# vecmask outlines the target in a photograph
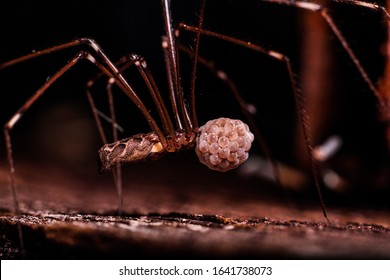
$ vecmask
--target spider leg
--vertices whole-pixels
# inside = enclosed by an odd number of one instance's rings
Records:
[[[7,155],[7,159],[9,167],[9,173],[12,193],[15,213],[19,215],[21,213],[18,198],[16,184],[15,171],[14,160],[12,150],[12,145],[11,132],[13,128],[17,123],[23,116],[28,109],[39,99],[50,86],[53,83],[66,72],[71,68],[79,61],[87,56],[87,52],[80,52],[53,76],[24,104],[10,119],[4,126],[4,134],[6,146]],[[24,248],[23,235],[21,225],[18,221],[17,227],[18,226],[19,241],[22,252],[24,252]]]
[[[150,71],[144,58],[140,56],[136,55],[131,55],[127,57],[135,65],[143,79],[149,90],[156,106],[162,122],[163,127],[165,135],[169,134],[172,139],[175,139],[175,130],[167,109],[165,105],[160,92]]]
[[[158,136],[163,146],[167,147],[167,141],[165,136],[145,106],[134,91],[120,73],[116,66],[108,58],[96,42],[88,38],[83,38],[49,48],[31,53],[4,63],[0,64],[0,70],[28,60],[44,55],[79,46],[86,46],[91,50],[80,52],[74,59],[69,62],[43,85],[15,114],[4,127],[4,132],[6,140],[8,159],[10,167],[11,187],[13,192],[15,211],[19,212],[19,205],[17,198],[15,183],[14,166],[12,155],[12,148],[10,136],[10,132],[13,127],[26,111],[45,91],[48,87],[64,73],[68,71],[72,66],[82,59],[87,59],[100,68],[103,73],[114,80],[115,82],[121,89],[133,102],[140,110],[147,120],[151,128]],[[97,116],[97,111],[93,110],[96,122],[102,139],[105,139],[99,119]],[[89,98],[92,108],[97,108],[92,104],[93,100]]]
[[[390,15],[384,6],[379,5],[375,3],[366,2],[362,1],[354,0],[333,0],[331,1],[336,2],[344,4],[348,4],[358,6],[383,13],[387,20],[390,20]],[[267,1],[269,0],[265,0]]]
[[[175,137],[175,129],[169,115],[168,111],[166,107],[159,89],[148,66],[145,59],[139,55],[134,54],[130,54],[121,58],[117,64],[119,67],[119,71],[122,75],[129,67],[135,66],[143,79],[152,97],[162,123],[162,126],[164,135],[169,135],[173,140]],[[109,121],[113,124],[113,136],[117,135],[117,130],[114,126],[116,122],[114,114],[114,110],[112,92],[112,87],[115,82],[115,79],[111,78],[107,82],[107,90],[110,108],[111,120]],[[96,78],[89,82],[88,88],[92,86],[96,82]],[[98,118],[98,112],[95,112],[95,117]],[[100,74],[97,78],[101,77],[101,72]],[[93,102],[92,97],[91,100]]]
[[[104,115],[98,110],[93,98],[91,90],[97,81],[103,77],[106,77],[104,72],[100,72],[93,78],[89,80],[86,84],[86,92],[88,100],[94,116],[95,122],[97,126],[101,139],[103,143],[108,143],[106,135],[104,132],[103,127],[100,120],[102,118],[106,120],[112,124],[112,133],[114,141],[116,141],[118,137],[117,135],[117,131],[119,128],[116,122],[115,108],[114,107],[112,93],[112,84],[111,79],[108,79],[106,88],[110,113],[110,117]],[[123,66],[127,61],[123,58],[114,64],[119,69],[119,73],[123,73]]]
[[[11,132],[13,128],[20,120],[26,112],[45,92],[50,86],[52,84],[60,77],[71,68],[79,61],[87,57],[87,52],[81,52],[72,59],[62,68],[58,71],[46,81],[44,85],[36,91],[34,95],[28,99],[26,103],[16,112],[4,126],[4,133],[6,145],[8,163],[9,165],[11,186],[13,195],[14,206],[16,213],[20,213],[20,208],[19,203],[17,197],[14,162],[12,152]]]
[[[86,85],[86,92],[89,103],[93,113],[94,119],[98,129],[100,137],[103,143],[108,143],[108,141],[101,122],[101,115],[98,110],[95,104],[94,100],[92,96],[91,89],[98,79],[102,78],[105,74],[101,71],[96,77],[88,81]],[[110,117],[105,116],[105,118],[111,123],[112,127],[112,131],[113,141],[118,141],[118,133],[116,123],[116,118],[114,102],[112,92],[112,83],[108,82],[106,88],[110,113]],[[122,214],[123,201],[122,190],[122,178],[121,165],[118,163],[112,171],[113,177],[117,192],[118,202],[118,215]],[[117,67],[124,63],[120,60],[116,65]],[[112,79],[107,80],[111,81]]]
[[[83,38],[77,40],[47,49],[41,50],[4,63],[0,65],[0,70],[36,57],[73,47],[85,44],[92,49],[88,51],[81,51],[45,82],[24,104],[9,120],[4,126],[4,134],[6,146],[10,180],[13,198],[14,210],[18,215],[21,211],[17,193],[15,172],[15,168],[12,150],[12,145],[11,132],[15,125],[19,122],[26,112],[46,91],[53,83],[80,61],[86,59],[98,67],[101,71],[115,82],[121,89],[133,102],[140,110],[144,115],[153,131],[157,134],[163,146],[167,147],[167,140],[165,136],[145,106],[134,91],[120,73],[116,67],[107,57],[96,43],[92,39]],[[23,251],[23,241],[21,227],[19,224],[18,227],[21,247]],[[102,131],[100,122],[97,120],[98,127]],[[93,110],[96,119],[97,110]],[[104,133],[101,132],[102,137],[104,140]],[[121,203],[119,203],[119,211],[121,208]],[[117,171],[117,177],[121,173]],[[97,107],[91,103],[93,108]],[[119,182],[117,186],[121,186]],[[121,192],[117,190],[119,194]]]
[[[188,134],[192,132],[193,128],[193,124],[184,99],[183,89],[180,77],[180,71],[179,58],[177,54],[178,51],[174,35],[174,30],[172,26],[172,19],[170,10],[170,0],[162,0],[162,4],[164,23],[165,30],[166,36],[163,37],[162,45],[167,72],[170,90],[172,106],[176,117],[176,109],[178,109],[177,122],[179,125],[179,129],[181,129],[181,122],[185,130]]]
[[[119,163],[118,162],[112,172],[116,187],[117,191],[118,201],[118,214],[121,215],[122,211],[123,202],[122,189],[123,191],[122,176],[122,171],[121,164]],[[114,141],[118,141],[118,132],[114,125],[115,122],[116,124],[116,116],[113,96],[112,89],[112,79],[109,79],[106,86],[110,115],[113,123],[112,128],[113,139]]]
[[[329,13],[327,8],[318,4],[304,1],[286,0],[265,0],[263,1],[277,4],[290,6],[302,9],[313,12],[319,13],[324,19],[342,46],[345,50],[359,72],[373,93],[374,93],[378,100],[380,105],[383,105],[383,99],[381,95],[362,65],[354,52],[348,43],[345,37],[341,31],[338,27],[333,18]],[[346,0],[332,0],[335,2],[350,4],[367,8],[371,10],[378,11],[382,12],[388,21],[390,21],[390,16],[386,9],[382,6],[372,3],[362,1]]]
[[[280,186],[282,186],[280,175],[280,171],[278,165],[273,156],[265,140],[263,135],[258,128],[254,119],[253,118],[253,105],[247,103],[244,99],[236,85],[232,79],[228,75],[225,71],[219,69],[211,62],[198,54],[196,58],[201,65],[205,67],[218,78],[225,83],[230,90],[237,102],[239,106],[241,111],[248,122],[251,129],[255,136],[255,138],[265,155],[265,156],[269,161],[272,167],[275,178],[276,183]],[[188,55],[194,58],[195,53],[188,48],[181,45],[179,45],[179,49]]]
[[[138,70],[149,90],[156,106],[161,119],[164,132],[165,135],[171,135],[167,145],[172,146],[174,145],[169,141],[174,141],[175,137],[175,130],[171,121],[166,107],[164,103],[160,92],[149,69],[148,69],[145,59],[138,55],[132,54],[122,57],[116,64],[121,74],[129,68],[134,65]],[[116,119],[115,109],[112,91],[112,87],[115,83],[115,79],[112,78],[108,79],[106,87],[110,112],[110,118],[109,120],[112,125],[113,142],[118,141],[118,137],[117,128],[115,127]],[[102,127],[98,111],[93,100],[90,89],[98,79],[102,77],[104,73],[99,73],[95,78],[90,80],[87,84],[87,95],[91,107],[102,139],[104,143],[108,142]],[[119,202],[119,212],[121,212],[122,200],[122,188],[121,165],[118,163],[113,171]]]
[[[80,38],[63,44],[46,49],[38,51],[32,53],[9,61],[4,63],[0,64],[0,70],[36,57],[79,46],[87,46],[89,55],[88,57],[90,61],[96,65],[109,77],[114,79],[116,84],[120,87],[123,92],[127,95],[143,114],[151,128],[161,140],[163,146],[166,147],[167,145],[166,139],[164,135],[154,119],[150,114],[148,110],[133,89],[123,77],[117,68],[105,54],[99,45],[94,40],[87,38]]]
[[[199,127],[198,123],[196,111],[196,103],[195,92],[197,68],[199,49],[201,35],[202,34],[198,33],[196,35],[194,48],[193,55],[193,60],[191,76],[190,91],[190,100],[191,112],[192,122],[194,126],[195,127]],[[200,5],[200,9],[198,17],[199,18],[197,27],[202,30],[203,25],[205,9],[205,0],[202,0]],[[175,32],[175,34],[178,38],[178,32]]]
[[[307,2],[302,1],[286,0],[264,0],[264,1],[272,3],[290,6],[303,9],[309,11],[319,13],[324,19],[350,58],[364,80],[377,99],[380,109],[385,111],[389,111],[389,103],[388,98],[385,94],[380,92],[374,84],[371,79],[354,52],[343,34],[335,22],[333,18],[330,14],[327,8],[318,4]],[[331,0],[334,2],[349,4],[365,8],[383,13],[388,22],[390,19],[390,15],[387,11],[385,7],[378,5],[374,3],[370,3],[362,1],[346,0]],[[389,120],[390,122],[390,114],[387,113]]]
[[[304,139],[309,157],[314,180],[321,205],[323,214],[326,220],[332,225],[332,222],[329,220],[326,209],[320,186],[319,171],[318,165],[314,157],[313,152],[314,148],[313,147],[311,136],[309,119],[306,113],[305,105],[305,101],[298,87],[294,78],[294,74],[292,68],[289,58],[283,54],[272,50],[270,50],[258,45],[232,37],[226,35],[195,27],[189,26],[184,23],[179,24],[179,29],[192,32],[199,33],[202,35],[216,38],[228,42],[247,48],[256,52],[262,53],[284,63],[286,66],[293,92],[298,114],[303,131]]]

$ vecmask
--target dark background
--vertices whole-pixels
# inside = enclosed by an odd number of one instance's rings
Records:
[[[163,27],[160,1],[115,1],[99,3],[95,1],[11,1],[0,4],[0,61],[4,62],[32,51],[46,48],[81,37],[93,38],[98,42],[109,58],[115,61],[125,54],[134,53],[144,56],[163,94],[167,95],[166,77],[161,48],[161,38]],[[13,131],[14,153],[17,159],[31,158],[41,163],[52,164],[77,174],[96,174],[95,152],[101,145],[85,95],[84,84],[97,73],[96,67],[83,61],[49,89],[43,98],[29,110]],[[266,56],[216,40],[202,38],[201,53],[227,72],[236,83],[245,99],[257,106],[258,112],[256,119],[275,157],[291,165],[298,165],[295,151],[297,125],[294,102],[288,75],[284,64]],[[290,58],[299,84],[303,57],[300,51],[302,39],[307,27],[300,20],[304,14],[310,13],[294,8],[255,1],[219,1],[213,0],[206,3],[205,28],[252,42],[282,53]],[[332,122],[325,135],[340,134],[346,140],[343,148],[346,153],[355,155],[365,164],[380,168],[385,152],[382,126],[377,120],[375,99],[335,37],[330,32],[329,39],[335,59],[335,66],[333,74],[334,91],[330,94],[338,96],[337,101],[327,111]],[[374,82],[382,75],[384,63],[381,47],[385,37],[384,20],[380,14],[349,5],[333,4],[329,10]],[[3,124],[32,94],[49,77],[81,49],[77,48],[28,61],[1,71],[0,119]],[[199,120],[201,124],[212,117],[221,116],[240,117],[240,111],[225,86],[208,72],[200,69],[197,90]],[[125,128],[124,136],[149,131],[146,121],[131,102],[118,91],[115,96],[119,118],[118,123]],[[194,1],[178,1],[172,1],[173,21],[195,24],[198,4]],[[155,114],[147,98],[148,93],[134,71],[129,71],[129,80]],[[107,111],[103,82],[96,84],[95,91],[99,109]],[[184,56],[182,70],[184,79],[191,72]],[[4,141],[0,140],[2,163],[5,159]],[[184,45],[191,46],[192,38],[184,35]],[[195,156],[187,154],[190,162],[195,162]]]
[[[123,167],[123,216],[112,219],[117,213],[117,200],[111,174],[97,175],[96,153],[101,144],[85,94],[85,83],[98,72],[95,66],[85,60],[56,82],[13,129],[12,135],[19,199],[23,213],[22,224],[27,258],[117,258],[168,257],[176,256],[288,258],[388,258],[388,192],[370,192],[375,188],[389,188],[389,154],[385,147],[382,124],[378,121],[376,100],[333,33],[329,31],[325,38],[330,55],[322,58],[319,68],[331,58],[333,62],[329,75],[321,77],[313,83],[323,82],[327,89],[322,94],[320,103],[311,103],[314,93],[305,91],[315,145],[335,134],[342,136],[343,145],[336,157],[319,167],[334,169],[347,180],[350,190],[364,190],[357,194],[334,195],[322,188],[330,219],[339,227],[326,226],[314,184],[306,184],[306,192],[287,192],[258,178],[242,176],[240,169],[226,173],[217,173],[200,164],[192,150],[168,155],[156,162]],[[163,95],[167,96],[166,77],[161,48],[163,29],[160,1],[136,1],[19,1],[3,1],[0,5],[0,63],[31,52],[83,37],[95,39],[113,62],[124,55],[134,53],[144,56]],[[200,53],[229,75],[245,99],[257,106],[256,121],[276,159],[303,172],[306,179],[312,178],[299,128],[291,86],[285,64],[267,56],[220,41],[201,37]],[[290,58],[298,85],[303,88],[315,75],[305,75],[307,55],[303,50],[306,35],[321,28],[330,31],[319,14],[312,15],[324,25],[320,27],[307,23],[307,16],[313,14],[295,8],[249,0],[207,0],[204,28],[246,40],[284,54]],[[329,6],[329,11],[375,84],[382,75],[384,66],[383,44],[386,32],[382,14],[349,5],[334,3]],[[40,86],[83,48],[75,48],[22,63],[0,71],[0,124],[4,124]],[[218,116],[241,117],[239,108],[224,84],[199,66],[197,89],[199,124]],[[119,124],[125,128],[124,137],[150,130],[144,118],[126,96],[115,88],[115,98]],[[4,142],[0,136],[0,207],[2,213],[13,213],[12,196],[9,187]],[[173,23],[196,24],[198,1],[172,0]],[[12,258],[10,243],[17,247],[18,242],[15,216],[11,215],[1,222],[0,254],[7,253]],[[147,89],[133,68],[125,76],[157,119]],[[102,79],[93,89],[99,110],[107,112],[105,83]],[[185,56],[181,56],[184,83],[187,92],[190,67]],[[193,38],[183,33],[182,41],[185,46],[192,46]],[[255,145],[250,158],[263,151]],[[324,43],[313,42],[309,47],[315,49]],[[295,187],[300,189],[306,181],[298,181]]]

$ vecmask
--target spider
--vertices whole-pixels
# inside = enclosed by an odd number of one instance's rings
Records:
[[[81,50],[43,84],[27,102],[14,114],[4,126],[4,130],[11,185],[16,213],[20,212],[17,196],[16,176],[12,151],[11,131],[36,101],[59,79],[82,60],[90,61],[101,72],[87,83],[87,95],[101,139],[105,144],[99,151],[100,172],[112,169],[119,199],[118,206],[119,214],[122,207],[121,174],[121,165],[140,161],[157,160],[165,154],[185,149],[195,149],[200,161],[213,169],[223,171],[237,167],[248,158],[248,152],[254,138],[272,164],[276,180],[278,180],[278,166],[271,153],[262,134],[254,121],[254,107],[245,101],[234,82],[227,73],[220,69],[200,54],[203,38],[212,38],[270,58],[281,63],[287,71],[303,133],[305,145],[307,150],[324,217],[331,223],[328,218],[320,188],[320,179],[317,165],[321,158],[321,146],[315,147],[311,139],[310,128],[304,101],[294,77],[294,73],[289,57],[281,52],[237,37],[207,29],[204,24],[207,1],[200,1],[196,24],[181,23],[173,27],[170,0],[162,0],[163,21],[165,34],[162,39],[162,46],[164,62],[166,68],[170,107],[166,103],[146,61],[141,55],[133,54],[124,57],[117,62],[112,61],[97,42],[89,38],[81,38],[46,49],[40,50],[0,64],[0,69],[4,69],[34,58],[81,46]],[[196,88],[197,72],[200,67],[204,67],[228,87],[236,101],[248,125],[239,120],[232,120],[225,117],[210,121],[203,126],[199,126],[198,121],[196,101]],[[389,113],[387,102],[376,88],[326,7],[313,2],[278,0],[263,0],[268,3],[295,8],[319,14],[329,27],[376,98],[383,112]],[[136,106],[141,111],[152,132],[135,135],[119,141],[117,133],[118,125],[116,120],[112,98],[112,86],[118,87]],[[147,87],[155,106],[159,120],[153,115],[132,86],[124,76],[124,72],[131,68],[136,69]],[[111,114],[107,116],[98,110],[91,93],[92,88],[101,77],[108,77],[107,89]],[[179,53],[183,53],[191,59],[189,90],[185,91],[182,81]],[[388,21],[389,15],[384,8],[378,5],[360,1],[338,0],[342,4],[348,4],[383,13]],[[102,118],[111,123],[114,142],[109,145],[103,129]],[[190,48],[180,43],[183,33],[194,37],[194,42]],[[329,155],[337,148],[332,148]]]

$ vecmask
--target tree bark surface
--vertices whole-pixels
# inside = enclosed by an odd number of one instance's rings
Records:
[[[100,259],[201,258],[334,259],[390,259],[390,213],[377,196],[365,199],[349,197],[327,196],[329,217],[334,225],[330,225],[324,218],[316,195],[292,195],[272,184],[252,178],[241,177],[239,172],[218,173],[208,170],[202,166],[184,163],[184,158],[178,161],[162,160],[158,163],[142,164],[124,168],[124,207],[122,216],[117,216],[115,188],[109,175],[74,176],[53,170],[29,165],[19,168],[18,190],[22,214],[14,215],[11,192],[7,180],[7,172],[2,169],[1,178],[0,252],[2,259],[17,258],[40,259]],[[25,253],[20,253],[17,224],[21,224]]]

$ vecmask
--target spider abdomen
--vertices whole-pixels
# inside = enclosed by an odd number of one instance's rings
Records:
[[[241,164],[247,160],[249,150],[254,139],[254,135],[250,131],[248,126],[240,120],[225,118],[221,118],[209,121],[206,124],[199,128],[199,133],[196,139],[196,144],[195,151],[200,161],[211,169],[223,172],[236,168]]]
[[[162,145],[159,138],[154,132],[144,134],[137,134],[132,137],[120,140],[113,143],[104,145],[98,152],[98,157],[99,169],[101,173],[108,171],[117,164],[125,164],[148,161],[156,160],[162,157],[167,151]]]

